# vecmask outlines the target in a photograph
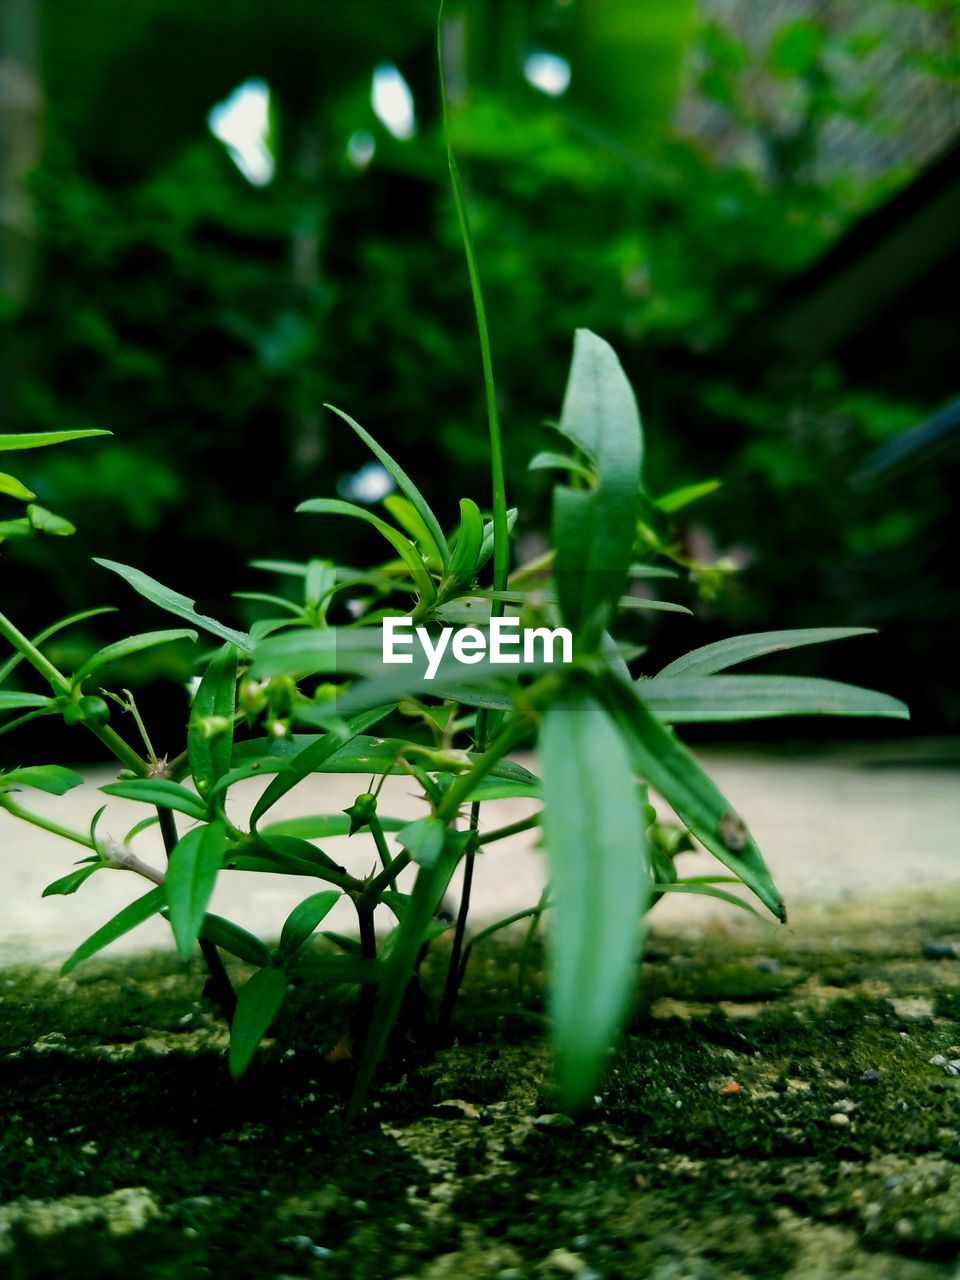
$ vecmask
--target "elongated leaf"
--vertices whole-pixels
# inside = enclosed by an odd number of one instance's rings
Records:
[[[310,840],[350,835],[350,818],[344,813],[330,815],[319,815],[281,820],[261,829],[261,834],[266,838],[273,836],[287,836]],[[395,832],[407,825],[407,819],[394,818],[377,815],[384,831]]]
[[[350,416],[330,403],[324,405],[347,423],[376,456],[395,481],[419,515],[434,544],[434,553],[445,569],[449,562],[450,554],[443,532],[432,510],[415,484],[401,467],[373,437]]]
[[[373,1014],[359,1063],[349,1113],[354,1117],[362,1105],[377,1066],[386,1048],[422,943],[462,852],[464,833],[450,832],[450,837],[437,863],[431,867],[420,867],[409,902],[397,931],[393,938],[388,960],[384,966]]]
[[[316,771],[333,756],[335,752],[357,734],[361,733],[382,715],[382,708],[358,716],[347,724],[337,727],[321,737],[314,739],[289,759],[285,767],[269,785],[256,803],[251,815],[251,829],[255,830],[261,817],[284,795],[310,774]]]
[[[98,861],[93,865],[82,866],[72,871],[65,876],[47,885],[42,892],[42,897],[74,894],[88,878],[101,868],[102,864]]]
[[[619,723],[629,742],[634,769],[643,779],[658,791],[699,841],[736,874],[781,921],[787,919],[784,905],[764,863],[760,851],[745,825],[698,763],[669,729],[648,709],[633,684],[612,673],[607,673],[601,687],[607,709]]]
[[[663,668],[655,678],[659,680],[681,676],[705,676],[767,654],[819,643],[875,633],[873,628],[805,628],[756,633],[735,637],[708,645],[689,652]]]
[[[271,956],[269,948],[256,936],[232,922],[215,914],[207,913],[199,936],[247,963],[259,967],[270,964]]]
[[[204,826],[193,829],[182,837],[171,853],[164,885],[170,921],[179,952],[184,956],[189,956],[203,925],[207,905],[213,891],[226,847],[226,835],[223,823],[217,820]]]
[[[157,886],[124,908],[80,945],[62,966],[61,973],[65,975],[72,971],[77,965],[160,911],[165,904],[164,886]]]
[[[15,477],[6,473],[0,473],[0,494],[12,497],[19,500],[27,502],[34,498],[35,494],[25,486]]]
[[[311,772],[354,774],[403,774],[407,771],[398,759],[411,744],[402,739],[377,738],[358,734],[338,747]],[[327,739],[297,734],[280,741],[261,738],[235,744],[235,760],[239,763],[217,786],[216,795],[228,784],[253,776],[284,772],[309,745]],[[416,745],[406,753],[410,760],[429,773],[460,773],[477,758],[470,752],[436,750]],[[515,783],[522,787],[535,787],[537,779],[525,766],[508,759],[496,763],[490,770],[491,778]]]
[[[0,452],[30,449],[49,446],[97,436],[112,435],[110,431],[102,429],[81,429],[17,434],[0,434]]]
[[[595,492],[578,491],[558,486],[554,492],[554,543],[556,550],[554,574],[564,620],[577,630],[582,644],[596,644],[611,607],[620,597],[632,553],[639,502],[642,461],[642,433],[635,398],[613,348],[589,330],[576,331],[574,352],[559,429],[594,461],[598,482]]]
[[[210,662],[194,697],[187,739],[189,765],[198,792],[205,795],[229,771],[231,764],[237,673],[237,649],[229,642],[217,652]],[[211,737],[205,734],[200,723],[208,717],[218,717],[227,721],[229,728]]]
[[[56,765],[42,765],[14,769],[0,775],[0,789],[6,789],[12,786],[28,786],[47,793],[60,796],[83,783],[83,777],[72,770]]]
[[[236,1080],[246,1071],[260,1042],[268,1030],[281,1006],[287,990],[287,974],[283,968],[269,966],[255,972],[240,991],[231,1026],[231,1036],[228,1062],[231,1076]]]
[[[104,647],[87,659],[73,678],[78,682],[86,678],[102,667],[153,647],[186,639],[196,642],[198,632],[188,629],[177,629],[156,631],[128,637]]]
[[[0,691],[0,713],[18,709],[49,706],[54,701],[50,696],[21,692]]]
[[[907,719],[910,713],[903,703],[887,695],[840,682],[799,677],[746,675],[742,676],[724,676],[659,678],[641,683],[639,692],[648,706],[667,724],[746,720],[795,715],[873,716]]]
[[[417,546],[427,564],[438,573],[442,573],[444,566],[438,549],[432,535],[413,504],[404,496],[395,493],[384,498],[383,505],[396,522],[410,537]]]
[[[655,500],[653,505],[662,512],[666,514],[671,514],[686,507],[718,490],[721,486],[722,481],[715,479],[690,484],[671,491]]]
[[[645,825],[634,782],[630,756],[617,725],[598,702],[582,690],[572,688],[544,712],[540,738],[544,801],[543,820],[554,912],[550,938],[550,1005],[559,1087],[565,1107],[580,1108],[592,1094],[625,1012],[635,970],[639,922],[649,902],[650,880],[647,868]]]
[[[76,528],[71,522],[39,505],[30,503],[27,508],[27,515],[31,525],[37,530],[53,536],[70,536],[76,532]]]
[[[728,891],[722,890],[705,883],[696,883],[688,881],[675,881],[677,882],[658,883],[653,886],[654,890],[657,894],[670,893],[683,893],[714,898],[735,906],[762,920],[764,918],[747,902]]]
[[[105,785],[100,790],[105,794],[182,812],[192,818],[203,820],[208,816],[206,806],[198,796],[179,784],[167,779],[133,779]]]
[[[77,613],[57,621],[33,637],[31,642],[38,647],[54,635],[70,626],[93,617],[118,611],[113,607],[99,607]],[[4,682],[23,659],[23,655],[17,651],[0,669],[0,685]]]
[[[528,465],[528,470],[561,470],[578,475],[592,483],[594,479],[592,470],[572,456],[551,451],[542,451],[535,455]]]
[[[339,890],[328,890],[311,895],[295,907],[284,923],[276,954],[277,963],[283,964],[292,959],[306,942],[342,895]]]
[[[391,525],[381,519],[370,511],[356,505],[336,499],[313,499],[300,504],[296,509],[297,513],[343,515],[362,520],[376,529],[398,553],[409,571],[420,595],[428,604],[434,599],[436,592],[433,581],[420,554],[412,542]]]
[[[456,585],[472,581],[475,577],[478,570],[484,535],[484,525],[480,511],[472,500],[465,498],[460,500],[461,521],[457,542],[450,560],[449,571],[449,579]]]
[[[94,557],[94,562],[119,575],[142,596],[165,611],[183,618],[224,641],[234,644],[243,652],[253,652],[253,640],[249,635],[235,630],[207,616],[197,613],[194,602],[185,596],[163,585],[138,569],[105,559]]]

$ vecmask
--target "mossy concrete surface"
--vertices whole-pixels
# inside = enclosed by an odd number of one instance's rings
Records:
[[[453,1038],[431,1043],[428,1019],[414,1016],[394,1043],[363,1121],[349,1129],[343,1117],[351,1064],[326,1061],[350,1017],[345,1000],[297,986],[247,1077],[232,1085],[225,1069],[226,1032],[202,996],[200,971],[163,954],[90,962],[65,981],[46,968],[9,969],[0,974],[3,1099],[0,1271],[7,1277],[287,1277],[594,1277],[654,1280],[931,1280],[956,1276],[960,1229],[960,934],[942,902],[896,902],[834,916],[817,930],[653,935],[627,1032],[588,1114],[565,1117],[550,1092],[548,1052],[541,1037],[542,994],[536,965],[518,999],[518,941],[510,937],[476,954]],[[442,951],[425,973],[428,998],[440,979]]]

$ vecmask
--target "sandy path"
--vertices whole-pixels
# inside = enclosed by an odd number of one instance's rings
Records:
[[[956,770],[920,764],[878,764],[885,752],[870,747],[861,752],[788,758],[781,754],[711,749],[699,753],[723,792],[748,821],[791,911],[791,927],[801,927],[847,899],[936,892],[960,905],[960,792]],[[0,813],[0,965],[30,960],[60,961],[83,939],[142,890],[147,883],[128,874],[99,873],[74,896],[41,899],[43,886],[66,873],[82,851]],[[543,857],[527,833],[490,846],[477,867],[474,919],[488,922],[535,903],[544,880]],[[267,938],[276,936],[287,911],[319,885],[312,880],[233,872],[220,878],[213,909]],[[276,819],[339,810],[351,803],[357,791],[356,779],[328,775],[301,785],[275,811]],[[86,784],[61,799],[30,793],[30,805],[67,824],[83,827],[104,799],[96,789],[115,775],[107,769],[89,771]],[[723,917],[733,927],[742,913],[714,901],[677,895],[657,905],[656,923],[680,926]],[[324,847],[351,869],[360,873],[374,866],[373,849],[367,836],[327,841]],[[380,811],[401,817],[421,813],[408,779],[388,779]],[[169,946],[169,928],[157,918],[113,945],[117,952]],[[146,813],[144,806],[112,798],[99,830],[117,837]],[[528,801],[502,801],[487,805],[485,825],[493,827],[517,820],[531,810]],[[258,780],[233,790],[230,814],[240,822],[263,784]],[[154,830],[137,839],[140,855],[162,866],[162,856]],[[353,930],[351,904],[340,903],[328,920],[330,928]],[[691,874],[717,867],[707,855],[683,855],[682,873]]]

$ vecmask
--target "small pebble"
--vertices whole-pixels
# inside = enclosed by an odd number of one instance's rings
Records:
[[[945,1069],[948,1074],[952,1076],[960,1076],[960,1059],[956,1059],[948,1062]]]
[[[873,1068],[865,1070],[860,1079],[865,1083],[876,1084],[881,1080],[882,1072],[878,1069]]]
[[[754,966],[757,971],[770,974],[778,974],[782,972],[782,966],[781,962],[774,958],[768,957],[760,957],[755,961]]]
[[[929,1065],[940,1067],[947,1066],[948,1060],[943,1054],[936,1054],[928,1060]]]
[[[833,1114],[850,1114],[857,1109],[857,1104],[850,1099],[845,1098],[837,1101],[833,1104],[832,1108]]]
[[[836,1112],[830,1115],[830,1122],[838,1127],[843,1127],[850,1124],[850,1120],[847,1114],[840,1112]]]

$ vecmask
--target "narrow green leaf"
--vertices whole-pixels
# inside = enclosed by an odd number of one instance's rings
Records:
[[[551,451],[542,451],[535,455],[528,465],[528,470],[561,470],[578,475],[592,484],[594,480],[593,470],[572,456]]]
[[[266,789],[257,802],[251,814],[251,829],[255,830],[260,819],[283,796],[305,778],[322,767],[331,757],[353,737],[382,717],[382,708],[377,708],[312,740],[291,758]]]
[[[666,514],[671,514],[684,508],[717,491],[721,487],[722,481],[715,479],[694,483],[675,489],[655,500],[653,504],[657,509]]]
[[[70,536],[76,532],[76,528],[71,522],[39,505],[30,503],[27,508],[27,516],[34,529],[55,536]]]
[[[53,699],[48,696],[23,692],[5,691],[0,691],[0,713],[17,709],[47,706],[53,704]]]
[[[207,796],[212,788],[231,768],[238,656],[236,646],[227,643],[213,656],[201,681],[193,700],[187,738],[188,756],[191,772],[198,792]],[[201,722],[210,717],[217,717],[227,721],[229,727],[213,736],[205,735]]]
[[[4,473],[0,473],[0,494],[6,495],[22,501],[28,502],[35,497],[34,493],[25,486],[14,476]]]
[[[293,957],[308,940],[338,900],[342,895],[339,890],[328,890],[311,895],[295,907],[284,923],[276,954],[277,963],[284,964]]]
[[[600,688],[607,708],[620,725],[629,742],[634,768],[643,779],[658,791],[699,841],[736,874],[780,920],[787,918],[783,902],[765,866],[760,851],[745,825],[695,759],[660,720],[647,708],[633,683],[608,672]]]
[[[97,436],[111,435],[111,431],[100,429],[83,429],[17,434],[0,434],[0,452],[6,451],[30,449],[49,446]]]
[[[909,719],[909,709],[899,700],[881,693],[835,681],[799,677],[748,675],[658,678],[640,683],[640,693],[648,707],[667,724],[737,721],[796,715],[874,716],[903,719]]]
[[[228,1063],[231,1077],[236,1080],[246,1071],[259,1044],[277,1015],[287,990],[287,975],[285,969],[269,966],[255,972],[240,991],[232,1022]]]
[[[42,897],[74,894],[86,880],[97,871],[101,869],[102,864],[98,860],[94,865],[82,866],[72,871],[65,876],[53,882],[45,887],[42,893]]]
[[[94,557],[94,562],[122,577],[135,591],[160,608],[179,617],[183,618],[224,641],[234,644],[243,652],[248,653],[253,651],[253,640],[249,635],[235,630],[207,616],[197,613],[194,602],[185,596],[164,586],[156,580],[139,570],[110,560]]]
[[[395,481],[419,515],[434,545],[432,550],[445,569],[449,561],[450,554],[443,532],[432,510],[415,484],[401,467],[375,439],[349,415],[332,404],[325,404],[325,408],[329,409],[347,423],[376,456]]]
[[[295,837],[305,840],[322,839],[350,835],[350,818],[344,813],[339,814],[307,816],[282,820],[260,829],[262,837],[279,836]],[[407,825],[407,819],[394,818],[377,815],[383,831],[395,832]]]
[[[70,626],[93,617],[118,611],[113,607],[99,607],[71,615],[54,623],[33,637],[31,643],[37,648],[54,635]],[[23,659],[23,655],[17,651],[0,669],[0,685],[4,682]]]
[[[61,967],[61,974],[65,976],[80,963],[161,910],[165,903],[164,886],[157,886],[127,906],[81,944]]]
[[[14,769],[0,775],[0,789],[7,789],[12,786],[28,786],[47,793],[60,796],[83,783],[82,775],[59,765],[42,765]]]
[[[554,492],[554,544],[556,548],[554,575],[565,621],[578,631],[582,643],[593,644],[598,640],[608,613],[622,592],[633,548],[640,491],[643,445],[639,413],[633,393],[614,350],[595,334],[581,328],[575,335],[574,352],[559,429],[594,461],[598,482],[594,493],[557,487]]]
[[[354,504],[335,499],[313,499],[300,504],[295,510],[299,513],[340,515],[359,519],[371,525],[385,538],[399,555],[408,569],[422,599],[428,604],[435,598],[436,588],[421,555],[412,542],[392,526],[369,511]]]
[[[635,969],[639,923],[650,899],[650,881],[647,869],[645,825],[634,782],[631,761],[619,728],[599,703],[586,692],[573,687],[545,710],[540,737],[544,801],[543,821],[554,912],[550,941],[550,1006],[560,1091],[564,1106],[579,1109],[592,1094],[626,1010]]]
[[[186,957],[190,954],[203,924],[207,905],[213,891],[226,847],[226,835],[224,825],[219,819],[204,826],[193,829],[182,837],[171,853],[164,885],[170,921],[179,952]]]
[[[100,790],[106,795],[137,801],[161,808],[173,809],[195,819],[202,820],[208,816],[206,806],[198,796],[179,784],[167,779],[133,779],[105,785]]]
[[[103,667],[153,647],[183,640],[197,641],[197,631],[185,629],[173,630],[162,630],[131,636],[106,646],[87,659],[75,675],[74,680],[79,683]]]
[[[737,907],[762,920],[764,919],[748,902],[727,891],[719,889],[705,883],[695,883],[688,880],[654,884],[653,888],[656,893],[683,893],[710,897],[720,900]]]
[[[414,505],[404,496],[394,493],[383,499],[383,506],[396,522],[409,536],[417,546],[429,567],[439,573],[443,572],[444,566],[439,550],[429,530]]]
[[[477,575],[484,535],[484,526],[481,514],[477,506],[468,497],[460,500],[461,523],[456,545],[450,561],[448,576],[451,583],[456,587],[473,580]]]
[[[875,633],[873,628],[806,628],[800,629],[763,632],[734,637],[707,645],[687,653],[662,669],[655,678],[659,680],[681,676],[705,676],[767,654],[815,644]]]
[[[200,937],[249,964],[259,967],[269,964],[271,960],[270,950],[259,938],[231,921],[211,913],[206,913],[200,933]]]

